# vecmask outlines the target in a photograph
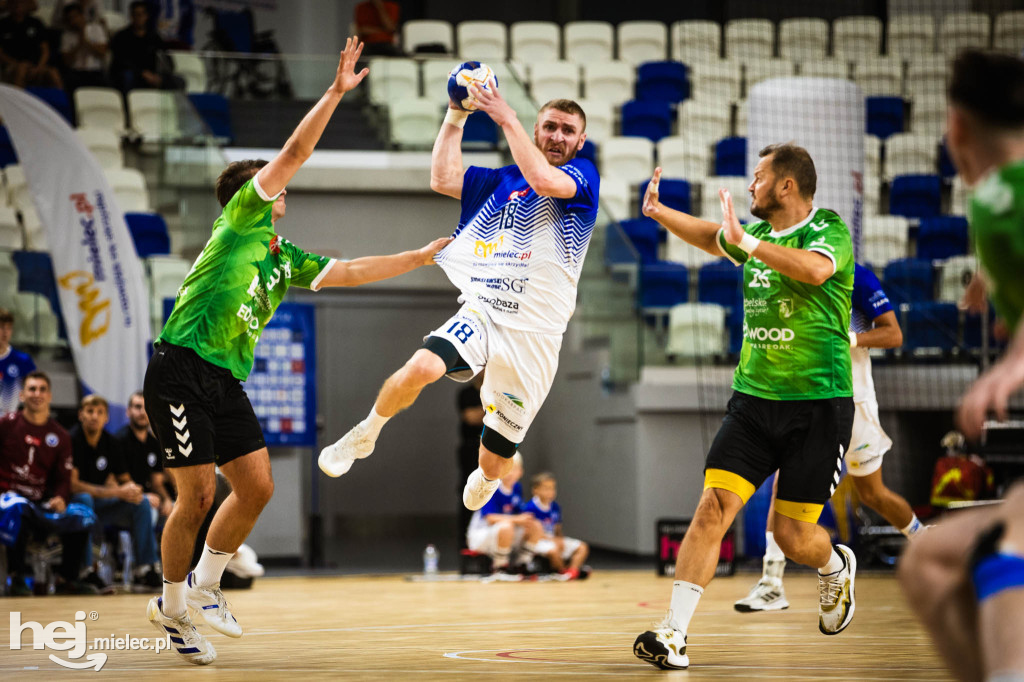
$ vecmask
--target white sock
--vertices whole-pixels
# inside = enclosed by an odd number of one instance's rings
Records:
[[[823,566],[818,569],[818,573],[821,575],[828,575],[837,572],[845,567],[845,561],[832,546],[830,560]]]
[[[185,581],[177,582],[171,582],[165,579],[163,580],[162,610],[164,615],[171,618],[178,618],[186,612],[186,602],[185,597],[186,585]]]
[[[765,535],[766,541],[766,551],[765,556],[771,561],[785,560],[785,555],[775,540],[774,535],[772,531],[767,531]]]
[[[698,585],[684,581],[674,580],[670,607],[671,623],[673,627],[683,633],[687,633],[689,623],[693,615],[704,590]]]
[[[193,573],[195,586],[207,586],[219,584],[224,570],[234,553],[230,553],[212,549],[209,545],[204,543],[204,548],[200,559]]]
[[[900,532],[909,538],[924,530],[925,526],[923,525],[915,514],[912,518],[911,522],[904,528],[900,529]]]
[[[379,436],[381,430],[390,418],[381,416],[376,412],[375,408],[371,408],[370,414],[360,423],[364,428],[367,437],[371,440],[375,441]]]
[[[511,548],[503,549],[499,548],[494,552],[493,561],[493,567],[496,569],[507,567],[509,565]]]

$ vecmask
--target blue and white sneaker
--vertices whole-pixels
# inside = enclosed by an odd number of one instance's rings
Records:
[[[162,597],[154,597],[149,600],[147,608],[147,618],[162,635],[169,637],[172,649],[188,662],[198,665],[208,665],[216,660],[217,654],[212,644],[194,628],[187,612],[178,618],[170,618],[162,613]]]
[[[187,606],[200,615],[205,623],[218,632],[230,637],[237,638],[242,636],[243,630],[229,610],[227,602],[221,590],[219,583],[211,586],[200,586],[195,584],[194,574],[190,572],[187,577],[187,584],[186,599]]]

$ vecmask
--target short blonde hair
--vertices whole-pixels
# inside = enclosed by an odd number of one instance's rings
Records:
[[[109,412],[108,400],[97,394],[90,394],[82,398],[80,402],[80,409],[84,410],[88,407],[93,407],[98,406],[102,407],[105,411]]]
[[[535,489],[545,482],[549,480],[556,483],[556,478],[554,474],[548,471],[544,471],[536,474],[531,477],[531,490]]]

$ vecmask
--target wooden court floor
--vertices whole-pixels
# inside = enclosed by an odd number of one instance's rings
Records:
[[[238,680],[393,679],[553,679],[794,680],[948,680],[925,635],[909,614],[894,578],[888,575],[862,575],[856,580],[857,608],[852,626],[838,636],[826,637],[817,632],[817,584],[813,574],[792,572],[785,579],[791,609],[771,614],[737,614],[731,602],[746,594],[756,576],[743,574],[714,581],[704,596],[689,633],[690,671],[662,672],[632,657],[631,646],[637,634],[661,619],[668,604],[672,582],[649,571],[596,572],[587,582],[559,583],[409,582],[400,577],[303,577],[258,579],[252,590],[226,593],[234,613],[246,631],[241,640],[212,635],[219,657],[213,665],[203,668],[182,664],[174,653],[145,651],[109,651],[103,670],[67,670],[48,660],[49,651],[30,649],[31,634],[24,633],[22,650],[10,650],[10,618],[0,620],[0,679],[151,679],[183,678]],[[84,611],[87,639],[111,636],[153,637],[156,633],[143,616],[148,595],[0,599],[3,612],[19,611],[21,622],[74,621],[76,611]]]

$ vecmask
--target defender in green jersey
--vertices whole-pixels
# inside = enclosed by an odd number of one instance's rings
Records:
[[[663,669],[687,668],[686,630],[705,586],[713,579],[722,539],[739,510],[767,477],[779,470],[774,520],[776,541],[789,558],[819,569],[819,630],[834,635],[847,627],[854,612],[855,556],[846,546],[832,546],[827,532],[815,523],[839,479],[843,455],[849,444],[854,413],[849,332],[854,265],[850,234],[841,218],[832,211],[812,205],[818,177],[808,151],[791,143],[762,148],[751,186],[751,213],[762,220],[744,227],[738,222],[729,192],[720,191],[724,218],[721,225],[664,207],[658,200],[659,167],[648,187],[642,211],[691,245],[743,266],[744,338],[727,413],[706,459],[704,492],[679,550],[670,610],[664,624],[637,637],[634,655]]]
[[[1024,385],[1024,60],[1013,55],[965,51],[954,61],[950,83],[946,141],[951,156],[966,185],[973,189],[967,209],[972,239],[985,284],[991,300],[1012,335],[1007,352],[971,386],[963,398],[956,418],[963,434],[974,441],[982,435],[989,415],[1006,420],[1008,399]],[[1024,681],[1024,647],[1019,646],[1024,625],[1024,484],[1018,482],[1006,495],[1002,504],[945,515],[935,527],[910,543],[899,564],[901,582],[909,602],[957,679],[974,680]],[[973,303],[987,306],[981,295]]]
[[[357,285],[392,277],[433,262],[433,256],[451,240],[443,238],[414,251],[342,262],[305,252],[275,232],[275,222],[285,214],[285,186],[310,155],[342,96],[360,83],[369,70],[354,71],[363,46],[357,39],[350,38],[341,56],[333,84],[300,123],[279,154],[272,161],[250,160],[231,163],[217,180],[216,195],[223,209],[213,226],[212,235],[179,289],[171,316],[160,335],[145,378],[144,395],[148,416],[163,450],[163,465],[173,477],[178,496],[162,535],[163,596],[150,601],[146,615],[162,634],[169,633],[176,652],[193,664],[210,664],[217,656],[212,644],[195,630],[187,609],[197,612],[210,627],[230,637],[241,637],[242,629],[228,609],[219,585],[225,566],[250,531],[274,491],[270,462],[261,429],[241,384],[250,374],[255,343],[291,285],[317,290],[322,287]],[[216,485],[215,462],[232,485],[232,492],[219,508],[210,525],[203,554],[194,571],[189,570],[196,535],[211,506]]]

